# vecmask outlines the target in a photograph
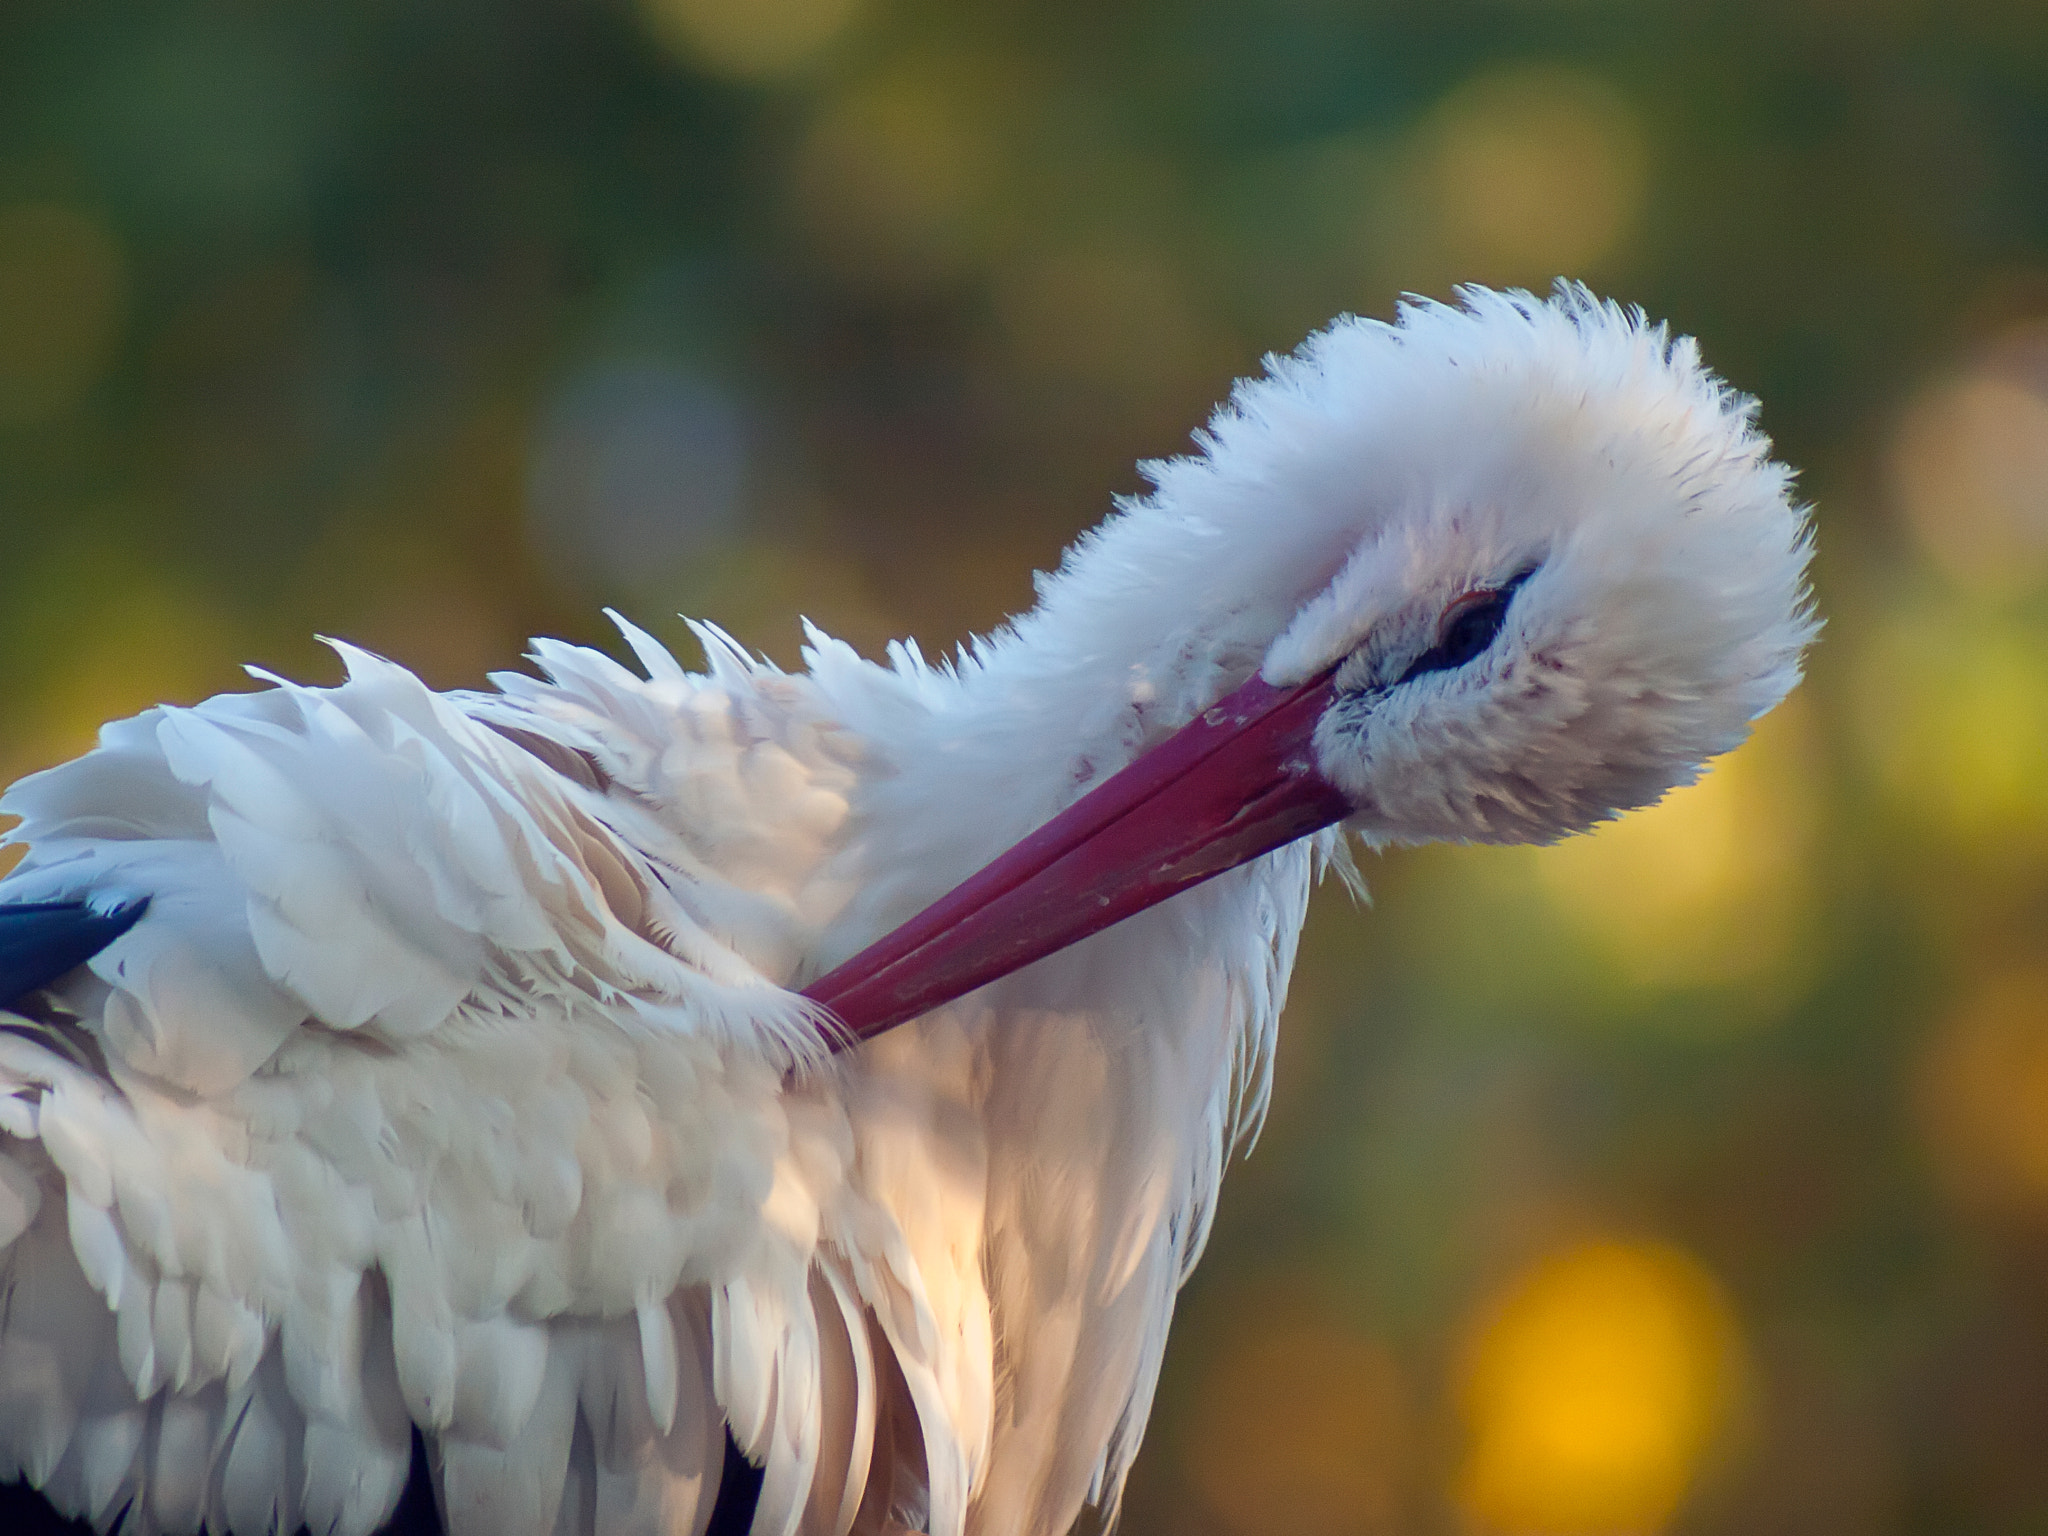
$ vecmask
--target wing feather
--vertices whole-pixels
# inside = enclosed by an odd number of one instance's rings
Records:
[[[702,1536],[716,1503],[725,1441],[723,1421],[711,1393],[702,1313],[678,1299],[670,1302],[680,1381],[675,1423],[665,1432],[655,1425],[648,1411],[638,1323],[625,1319],[594,1330],[588,1339],[580,1397],[582,1416],[591,1427],[593,1461],[592,1536]]]
[[[303,1432],[299,1415],[290,1398],[278,1352],[271,1350],[229,1411],[216,1501],[222,1528],[240,1536],[293,1533],[303,1521],[300,1491],[304,1485],[302,1466]],[[68,1504],[54,1484],[47,1490],[61,1509]]]
[[[347,1323],[331,1336],[332,1364],[319,1367],[329,1378],[322,1403],[310,1404],[300,1386],[293,1384],[295,1399],[306,1405],[307,1421],[304,1439],[304,1515],[314,1536],[363,1536],[384,1523],[402,1495],[411,1464],[411,1429],[394,1367],[388,1306],[375,1275],[365,1277],[351,1305],[342,1310]],[[286,1344],[287,1383],[292,1382],[291,1351]]]
[[[41,1216],[0,1255],[0,1413],[0,1481],[20,1475],[36,1486],[48,1485],[70,1445],[84,1409],[88,1388],[100,1356],[113,1350],[113,1320],[81,1273],[61,1215],[63,1200],[59,1195],[41,1202]]]
[[[866,1317],[841,1270],[840,1261],[828,1254],[814,1267],[810,1290],[820,1329],[820,1423],[817,1473],[801,1527],[806,1536],[847,1536],[862,1503],[874,1448],[877,1385]]]
[[[148,1521],[158,1532],[194,1530],[204,1517],[209,1492],[211,1451],[225,1407],[225,1392],[216,1386],[201,1394],[167,1396],[159,1406],[155,1417],[146,1506]]]
[[[550,1536],[561,1510],[576,1422],[581,1361],[575,1347],[547,1348],[543,1333],[543,1370],[520,1428],[500,1445],[451,1433],[441,1438],[438,1474],[441,1508],[448,1536]]]
[[[435,696],[403,669],[342,646],[348,679],[336,688],[277,687],[114,724],[94,753],[8,792],[30,852],[0,899],[152,898],[134,929],[0,1026],[0,1456],[103,1529],[122,1516],[140,1536],[215,1530],[367,1536],[398,1503],[415,1423],[426,1433],[450,1535],[701,1536],[717,1502],[727,1432],[763,1470],[754,1528],[764,1536],[836,1536],[909,1527],[960,1536],[989,1514],[1113,1501],[1142,1413],[1205,1169],[1165,1169],[1123,1154],[1113,1173],[1142,1197],[1109,1222],[1107,1185],[1050,1214],[997,1176],[991,1112],[1024,1135],[1024,1099],[989,1105],[983,1017],[943,1021],[900,1054],[822,1070],[818,1023],[790,991],[863,881],[844,855],[864,775],[890,773],[808,679],[783,676],[707,628],[708,676],[690,677],[647,635],[626,629],[645,679],[592,650],[537,643],[545,678],[506,679],[497,698]],[[1002,1435],[995,1372],[998,1307],[1018,1296],[1064,1315],[1073,1354],[1031,1386],[1049,1400],[1093,1350],[1078,1408],[1031,1407],[1032,1434],[1100,1433],[1108,1459],[1040,1456],[1019,1504],[990,1500]],[[1071,1273],[992,1293],[987,1233],[1014,1222],[1016,1242],[1071,1238],[1060,1223],[1099,1197]],[[938,672],[873,684],[883,709],[924,710]]]

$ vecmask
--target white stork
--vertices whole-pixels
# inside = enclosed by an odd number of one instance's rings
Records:
[[[401,667],[345,646],[339,687],[270,686],[108,724],[94,750],[6,793],[27,857],[0,887],[0,1276],[0,1471],[106,1531],[366,1536],[399,1501],[417,1426],[450,1536],[685,1536],[707,1528],[732,1442],[754,1467],[753,1532],[1058,1536],[1090,1506],[1112,1519],[1152,1399],[1176,1292],[1203,1247],[1225,1162],[1258,1125],[1299,926],[1318,867],[1347,869],[1345,831],[1372,843],[1549,841],[1655,799],[1731,746],[1792,687],[1811,636],[1807,526],[1745,400],[1701,366],[1693,344],[1572,288],[1547,301],[1471,289],[1459,308],[1413,302],[1390,324],[1344,318],[1234,392],[1189,456],[1149,467],[1153,486],[1072,549],[1029,613],[938,666],[897,645],[883,666],[812,630],[803,674],[783,674],[700,625],[709,670],[697,675],[622,622],[645,674],[551,640],[492,693],[433,694]]]

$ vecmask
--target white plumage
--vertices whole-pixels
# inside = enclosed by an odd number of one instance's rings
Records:
[[[1699,367],[1692,347],[1573,290],[1549,302],[1470,291],[1462,309],[1413,305],[1395,326],[1343,320],[1233,395],[1191,457],[1151,467],[1155,488],[1077,546],[1029,614],[940,667],[899,646],[878,666],[813,630],[802,675],[782,675],[705,628],[702,675],[623,623],[644,678],[595,652],[548,641],[492,694],[435,696],[399,666],[342,646],[349,679],[331,690],[285,684],[108,725],[93,753],[17,784],[0,803],[30,849],[0,903],[150,901],[145,917],[89,962],[0,1016],[0,1468],[105,1528],[362,1536],[388,1516],[406,1479],[412,1425],[427,1433],[452,1536],[690,1534],[709,1520],[726,1431],[764,1469],[757,1533],[922,1531],[1054,1536],[1091,1503],[1112,1513],[1148,1414],[1176,1289],[1201,1250],[1225,1161],[1262,1115],[1276,1024],[1315,865],[1346,860],[1338,829],[1291,843],[845,1053],[799,989],[906,919],[1258,671],[1282,688],[1337,668],[1313,755],[1368,840],[1546,840],[1654,798],[1734,743],[1792,684],[1814,627],[1802,592],[1807,533],[1744,402]]]

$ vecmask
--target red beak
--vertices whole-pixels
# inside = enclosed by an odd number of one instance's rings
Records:
[[[1256,857],[1348,816],[1351,804],[1315,769],[1311,735],[1332,696],[1332,670],[1296,687],[1278,690],[1256,677],[1036,830],[925,910],[806,988],[803,995],[831,1009],[853,1038],[868,1039]]]

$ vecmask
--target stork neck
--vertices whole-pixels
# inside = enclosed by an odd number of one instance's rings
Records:
[[[860,891],[818,948],[819,960],[834,965],[916,913],[1243,684],[1257,671],[1270,645],[1306,602],[1327,586],[1352,543],[1306,515],[1186,516],[1153,499],[1133,505],[1073,549],[1057,573],[1041,580],[1038,606],[972,646],[951,675],[921,673],[920,707],[906,714],[878,697],[881,714],[848,719],[883,747],[885,765],[858,792],[846,866]]]
[[[1059,573],[1043,583],[1040,604],[982,644],[960,675],[960,728],[1009,738],[1004,752],[1047,771],[1063,765],[1077,789],[1109,776],[1252,677],[1283,627],[1333,576],[1328,551],[1248,541],[1237,560],[1213,548],[1189,550],[1189,543],[1223,544],[1221,537],[1198,541],[1148,506],[1129,513],[1076,550]],[[1148,551],[1166,547],[1158,569],[1148,568]],[[1218,581],[1217,565],[1236,580]]]
[[[1043,606],[985,644],[960,671],[924,723],[915,747],[898,759],[895,783],[875,809],[899,824],[885,836],[916,840],[943,821],[953,821],[926,872],[932,895],[965,876],[1146,753],[1253,676],[1277,625],[1250,623],[1242,612],[1202,624],[1181,614],[1176,622],[1069,622],[1057,609]]]

